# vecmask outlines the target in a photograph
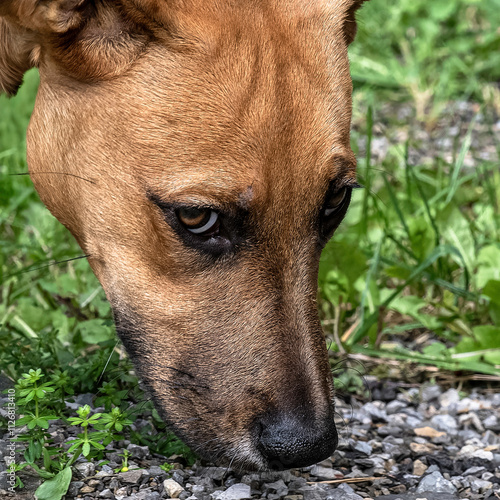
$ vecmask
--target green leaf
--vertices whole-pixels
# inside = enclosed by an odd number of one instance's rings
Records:
[[[44,482],[35,492],[35,496],[37,500],[61,500],[63,496],[67,493],[72,477],[72,472],[70,467],[67,467],[52,478]]]
[[[46,470],[40,468],[36,463],[31,463],[30,466],[35,469],[39,476],[44,479],[52,479],[55,475],[54,473],[46,471]]]
[[[36,392],[34,390],[30,390],[26,396],[25,401],[26,399],[26,403],[27,402],[31,401],[34,397]]]
[[[42,452],[42,448],[39,442],[37,441],[30,441],[27,449],[24,455],[27,462],[31,464],[37,460],[41,456]]]
[[[464,337],[455,347],[451,349],[451,352],[458,354],[471,352],[479,350],[481,346],[475,339],[468,337]]]
[[[81,440],[76,440],[76,441],[68,450],[69,453],[71,453],[79,447],[81,446]]]
[[[47,449],[47,448],[44,447],[42,451],[43,451],[43,458],[44,468],[48,471],[50,472],[52,461],[49,453]]]
[[[478,288],[483,288],[491,280],[500,280],[500,247],[496,245],[489,245],[482,248],[478,255],[476,263],[478,267],[476,278]]]
[[[66,420],[72,425],[80,425],[83,421],[83,419],[78,417],[70,417]]]
[[[482,349],[495,349],[500,348],[500,327],[490,326],[478,326],[473,328],[473,332],[474,336],[479,343]]]
[[[87,440],[87,442],[84,442],[82,449],[82,453],[86,458],[89,455],[90,451],[90,444]]]
[[[439,342],[434,342],[429,345],[425,347],[422,351],[424,355],[430,358],[438,358],[445,359],[450,356],[448,356],[448,348],[443,344]]]
[[[40,416],[37,420],[37,424],[42,428],[47,429],[49,428],[49,424],[47,420],[41,417]]]
[[[113,339],[115,336],[114,328],[104,325],[102,319],[92,319],[80,323],[79,327],[83,341],[90,344],[94,344],[108,340]]]
[[[102,444],[95,441],[90,441],[90,444],[97,449],[102,450],[105,448]]]
[[[500,280],[489,280],[484,287],[481,293],[486,296],[494,303],[500,305]]]
[[[491,352],[488,352],[484,354],[484,360],[494,365],[500,365],[500,349],[498,349]]]

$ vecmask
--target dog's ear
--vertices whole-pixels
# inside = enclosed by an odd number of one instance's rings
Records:
[[[148,38],[144,31],[120,6],[121,2],[96,2],[92,0],[0,0],[0,91],[13,95],[21,84],[24,72],[33,66],[55,64],[63,71],[76,79],[89,81],[108,78],[118,74],[132,62],[144,48]]]
[[[344,19],[344,37],[347,45],[353,42],[357,31],[356,12],[366,0],[350,0],[348,8],[346,15]]]

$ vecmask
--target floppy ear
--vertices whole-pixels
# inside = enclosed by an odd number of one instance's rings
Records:
[[[344,37],[347,45],[353,42],[357,31],[356,14],[356,12],[366,0],[351,0],[351,4],[347,11],[346,16],[344,20]]]
[[[143,50],[149,37],[121,6],[121,2],[97,2],[90,0],[0,0],[0,91],[13,95],[21,84],[24,72],[34,66],[54,64],[71,76],[79,80],[95,80],[113,77],[125,69]]]
[[[32,54],[35,47],[34,41],[30,33],[23,29],[8,22],[0,17],[0,93],[5,93],[9,95],[14,95],[21,83],[25,72],[34,65]]]

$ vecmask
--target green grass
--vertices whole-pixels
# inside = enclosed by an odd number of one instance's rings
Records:
[[[375,86],[378,90],[377,95],[391,99],[411,97],[418,118],[431,119],[444,108],[449,99],[496,99],[498,106],[499,90],[495,83],[500,79],[500,36],[498,29],[500,18],[500,0],[439,0],[430,2],[426,0],[393,0],[388,2],[372,1],[366,3],[359,15],[359,29],[357,39],[351,50],[352,73],[355,84],[365,86]]]
[[[320,269],[320,310],[332,351],[377,358],[431,365],[443,369],[500,376],[500,151],[471,168],[466,161],[475,147],[479,121],[472,115],[464,131],[454,138],[451,157],[437,146],[428,159],[415,163],[410,154],[418,145],[415,129],[432,133],[449,124],[443,117],[459,100],[475,101],[481,116],[480,127],[490,131],[493,143],[499,143],[495,126],[500,114],[500,49],[500,0],[454,1],[399,0],[392,2],[371,1],[361,11],[359,34],[350,51],[355,89],[355,105],[352,144],[359,161],[359,178],[365,189],[356,191],[347,218],[323,254]],[[108,304],[99,285],[73,238],[41,204],[26,173],[25,134],[37,87],[37,73],[31,71],[16,98],[0,98],[0,371],[13,381],[37,367],[48,377],[66,371],[70,386],[77,392],[94,392],[109,411],[141,400],[135,377],[129,375],[130,363],[119,354]],[[370,144],[382,137],[390,137],[388,152],[380,161],[370,157]],[[133,438],[167,454],[172,445],[153,440],[147,434]],[[408,119],[395,116],[402,105],[409,108]]]
[[[500,89],[496,83],[500,77],[500,2],[493,0],[484,1],[430,2],[418,1],[391,2],[382,8],[378,2],[369,2],[361,12],[358,37],[350,52],[355,90],[353,149],[358,153],[359,177],[366,190],[356,192],[346,222],[323,255],[320,276],[322,307],[327,324],[334,324],[337,350],[434,365],[442,369],[475,371],[495,375],[500,373],[500,147],[488,161],[478,160],[474,168],[467,166],[466,159],[471,157],[471,145],[480,127],[490,130],[490,144],[498,144],[498,132],[492,130],[499,117]],[[417,129],[431,132],[442,126],[443,112],[449,112],[444,127],[453,116],[448,109],[463,99],[478,103],[478,114],[469,118],[468,129],[454,139],[452,158],[437,148],[430,160],[414,165],[409,160],[409,151],[419,145],[411,134]],[[379,117],[383,124],[386,138],[403,132],[404,140],[392,140],[386,157],[377,163],[370,158],[370,146]],[[410,120],[387,115],[383,108],[389,102],[395,110],[406,104],[410,111]],[[359,154],[358,145],[366,142],[368,154]]]

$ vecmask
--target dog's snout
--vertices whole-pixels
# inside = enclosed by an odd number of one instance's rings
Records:
[[[258,448],[271,469],[278,470],[308,466],[321,461],[332,455],[338,443],[338,437],[333,418],[324,419],[320,422],[302,417],[278,415],[270,418],[265,417],[258,422],[261,431],[259,439]]]

